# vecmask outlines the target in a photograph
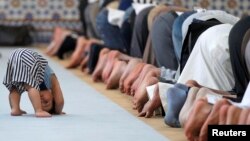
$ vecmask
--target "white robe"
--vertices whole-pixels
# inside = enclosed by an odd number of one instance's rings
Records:
[[[203,32],[198,39],[192,51],[182,72],[177,82],[185,84],[189,80],[196,80],[200,84],[207,87],[215,89],[223,90],[227,91],[232,90],[235,82],[234,78],[230,59],[228,39],[229,33],[233,25],[227,24],[220,24],[222,25],[217,25],[210,28]]]

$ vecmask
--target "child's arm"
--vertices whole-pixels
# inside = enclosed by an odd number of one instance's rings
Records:
[[[26,90],[27,88],[28,95],[35,111],[36,118],[37,117],[51,117],[51,114],[50,114],[42,109],[41,101],[40,97],[39,92],[38,90],[28,85],[25,85]]]
[[[60,85],[57,78],[55,74],[52,74],[51,77],[52,86],[51,91],[54,98],[55,104],[55,113],[58,114],[63,114],[62,110],[64,105],[64,100],[63,95],[61,90]]]

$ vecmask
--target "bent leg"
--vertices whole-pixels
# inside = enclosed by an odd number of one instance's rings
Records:
[[[50,116],[52,115],[47,112],[42,110],[41,99],[40,100],[40,95],[38,90],[29,86],[26,86],[28,93],[28,95],[33,106],[35,113],[36,117],[52,117]]]
[[[11,91],[9,95],[9,99],[11,110],[11,115],[14,116],[21,116],[22,114],[26,114],[26,112],[22,110],[21,110],[20,106],[20,102],[21,96],[17,91],[18,90],[15,89],[11,90]]]

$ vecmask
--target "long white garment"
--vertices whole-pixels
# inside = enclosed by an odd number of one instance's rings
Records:
[[[184,68],[177,82],[180,83],[185,83],[189,80],[195,80],[202,85],[210,88],[228,91],[233,88],[235,82],[231,65],[229,52],[229,48],[228,39],[229,33],[233,25],[227,24],[220,24],[222,25],[217,25],[210,28],[203,32],[198,39],[194,47]]]

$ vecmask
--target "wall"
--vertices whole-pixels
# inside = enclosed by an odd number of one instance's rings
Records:
[[[250,8],[250,1],[248,0],[166,0],[170,3],[177,5],[186,7],[190,9],[191,9],[196,6],[198,6],[207,9],[214,9],[223,10],[227,12],[236,16],[241,17],[243,13],[247,13],[250,14],[249,12]]]
[[[78,0],[0,0],[0,24],[19,25],[24,23],[31,24],[35,27],[36,31],[32,34],[35,42],[49,42],[51,38],[51,35],[55,26],[59,25],[66,28],[78,31],[81,30],[81,24],[79,20]],[[250,4],[249,0],[165,0],[170,3],[182,6],[191,9],[195,6],[199,6],[208,9],[218,9],[226,11],[236,16],[240,17],[244,12],[248,12],[250,8]]]
[[[14,25],[27,24],[32,24],[35,28],[36,32],[33,33],[33,37],[35,42],[49,42],[54,26],[59,25],[73,30],[77,30],[77,31],[81,29],[81,24],[79,20],[78,0],[0,0],[0,24]]]

